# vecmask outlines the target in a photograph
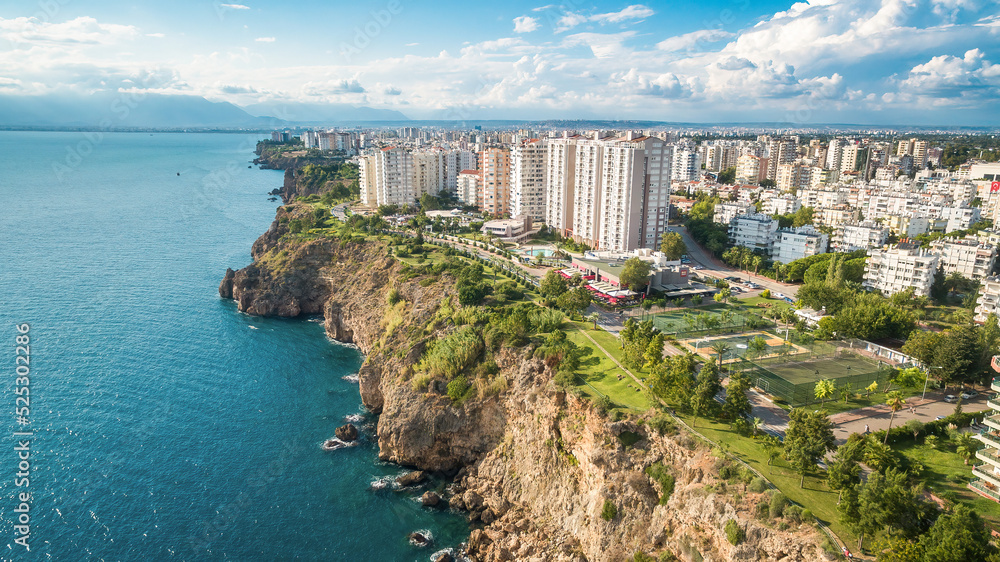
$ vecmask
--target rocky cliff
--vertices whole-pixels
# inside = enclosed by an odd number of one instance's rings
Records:
[[[420,392],[411,383],[415,367],[428,343],[454,330],[448,314],[440,314],[454,299],[454,280],[447,273],[418,275],[389,256],[380,243],[286,237],[281,216],[296,211],[283,208],[273,226],[253,245],[254,264],[238,271],[227,271],[219,294],[236,300],[242,312],[289,316],[322,312],[330,337],[355,344],[367,355],[359,374],[361,397],[367,408],[380,414],[377,429],[381,459],[454,477],[446,498],[453,507],[466,510],[476,525],[468,544],[468,555],[477,560],[624,560],[637,551],[673,554],[683,560],[747,560],[812,561],[825,559],[813,527],[780,531],[758,522],[751,513],[765,497],[719,477],[716,457],[696,439],[680,431],[664,437],[650,430],[643,419],[613,422],[596,412],[589,401],[554,387],[551,370],[526,348],[505,348],[494,355],[506,388],[454,406],[442,381],[432,381]],[[661,463],[677,481],[668,501],[658,501],[665,490],[644,471],[654,463]],[[733,518],[745,532],[746,539],[736,546],[727,541],[724,526]],[[617,507],[613,518],[601,517],[607,501]]]

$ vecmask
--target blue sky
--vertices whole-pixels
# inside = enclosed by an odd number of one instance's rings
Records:
[[[1000,3],[977,0],[819,0],[807,3],[742,0],[686,2],[494,2],[388,0],[375,2],[316,1],[247,3],[182,0],[169,3],[50,1],[7,2],[0,6],[0,93],[29,94],[131,89],[194,95],[246,105],[259,102],[346,103],[399,110],[411,118],[622,118],[679,121],[768,121],[929,124],[999,124],[1000,113]]]

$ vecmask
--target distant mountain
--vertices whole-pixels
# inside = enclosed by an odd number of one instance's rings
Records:
[[[295,102],[283,102],[273,101],[249,105],[242,108],[250,114],[257,116],[268,116],[300,124],[319,125],[332,122],[408,121],[408,117],[398,111],[383,109],[376,109],[364,106],[355,106],[348,104],[326,104]]]
[[[152,94],[142,95],[109,92],[85,96],[52,95],[32,96],[0,96],[0,127],[33,127],[56,128],[64,127],[129,128],[231,128],[283,126],[284,122],[253,116],[229,102],[212,102],[202,97]]]

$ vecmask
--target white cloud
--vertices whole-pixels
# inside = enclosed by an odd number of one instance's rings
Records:
[[[714,29],[704,29],[669,38],[658,43],[656,46],[659,50],[672,52],[675,51],[685,51],[708,50],[709,44],[733,38],[735,34],[727,31]]]
[[[165,34],[161,33],[148,33],[144,36],[156,38],[161,38],[165,37]]]
[[[240,4],[227,4],[225,3],[220,5],[223,8],[234,10],[250,10],[250,7]]]
[[[556,32],[566,31],[584,23],[591,22],[603,24],[619,23],[630,20],[640,20],[655,14],[654,10],[644,5],[631,5],[615,13],[613,12],[588,15],[576,12],[568,12],[559,18]]]
[[[12,19],[0,19],[0,39],[5,39],[16,46],[22,44],[63,44],[108,45],[135,38],[140,34],[136,27],[116,24],[103,24],[90,17],[79,17],[65,22],[53,23],[33,17],[20,17]]]
[[[937,56],[925,63],[917,65],[911,69],[905,79],[899,81],[899,92],[924,97],[937,97],[956,100],[961,99],[988,97],[997,98],[1000,94],[1000,65],[990,63],[979,48],[968,50],[962,57],[947,55]]]
[[[528,33],[536,30],[540,27],[537,18],[526,16],[520,16],[513,19],[515,33]]]
[[[255,39],[256,42],[271,43],[275,42],[277,38],[273,37],[259,37]]]

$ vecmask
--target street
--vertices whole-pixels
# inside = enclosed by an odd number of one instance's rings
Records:
[[[778,282],[768,278],[737,270],[728,266],[716,258],[694,241],[683,225],[678,226],[671,226],[670,230],[678,232],[687,248],[687,254],[693,264],[701,266],[698,273],[718,278],[723,278],[733,276],[752,281],[773,292],[779,292],[792,298],[797,294],[798,286]]]

